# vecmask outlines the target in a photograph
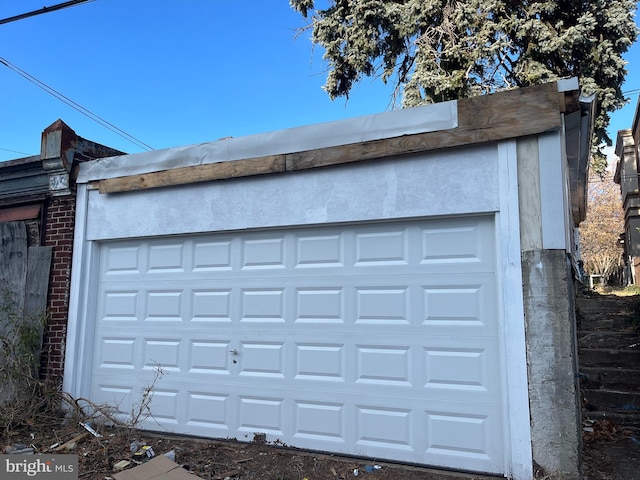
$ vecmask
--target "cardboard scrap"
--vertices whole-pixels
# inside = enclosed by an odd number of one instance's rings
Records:
[[[137,467],[113,475],[114,480],[192,480],[202,478],[195,475],[191,474],[176,463],[170,460],[165,455],[160,455]]]
[[[55,448],[51,449],[51,451],[56,452],[67,449],[70,449],[75,448],[78,442],[88,436],[90,434],[87,432],[83,432],[61,445],[56,446]]]
[[[113,469],[116,470],[122,470],[126,468],[131,465],[131,461],[127,460],[123,460],[119,462],[115,464],[114,463]]]

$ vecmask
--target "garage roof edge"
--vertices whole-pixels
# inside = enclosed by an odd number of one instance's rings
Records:
[[[566,84],[554,82],[540,85],[492,94],[335,122],[234,139],[225,139],[208,143],[139,154],[105,158],[81,166],[78,183],[95,182],[101,193],[112,193],[231,178],[302,170],[495,141],[559,130],[562,124],[561,113],[570,107],[564,99],[572,93],[565,91]]]

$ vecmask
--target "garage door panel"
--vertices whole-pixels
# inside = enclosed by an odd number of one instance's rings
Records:
[[[230,395],[218,393],[195,390],[189,390],[185,392],[187,417],[186,422],[186,426],[197,426],[205,428],[223,429],[229,432],[229,427],[227,423],[229,416],[228,409],[229,411]]]
[[[464,276],[441,276],[440,281],[422,285],[423,302],[424,308],[423,317],[423,325],[433,332],[444,335],[451,334],[456,335],[462,333],[477,336],[496,336],[499,327],[496,300],[496,289],[494,275],[488,274],[479,274]]]
[[[166,374],[153,386],[152,407],[156,419],[145,422],[145,428],[162,428],[181,433],[252,440],[255,432],[267,433],[268,438],[299,447],[490,472],[502,472],[502,410],[493,223],[492,217],[462,218],[220,234],[108,242],[101,245],[91,394],[99,401],[117,400],[124,407],[133,406],[159,366]]]
[[[422,253],[420,262],[434,272],[456,272],[465,273],[493,271],[495,263],[495,240],[492,224],[481,217],[473,217],[462,219],[457,219],[452,222],[448,219],[433,220],[427,225],[421,227],[422,239]]]
[[[431,389],[440,389],[463,390],[470,392],[488,391],[487,363],[483,357],[488,354],[485,348],[467,348],[463,349],[451,347],[447,348],[425,347],[425,387]]]
[[[370,266],[403,265],[407,265],[410,261],[409,232],[405,229],[389,229],[385,231],[364,232],[355,234],[355,260],[354,265],[363,267]]]
[[[91,400],[96,404],[103,404],[115,407],[120,413],[120,417],[124,418],[131,413],[131,409],[135,401],[134,397],[138,394],[135,377],[125,379],[114,377],[102,377],[93,380],[90,395]]]
[[[347,350],[344,343],[336,339],[327,338],[324,342],[317,338],[310,339],[306,342],[302,341],[298,342],[294,345],[293,362],[293,378],[298,382],[302,381],[317,382],[347,382],[346,367]]]
[[[293,241],[294,248],[293,257],[293,268],[298,269],[314,269],[341,268],[345,266],[345,248],[343,240],[344,234],[339,231],[335,230],[322,234],[304,234],[298,233],[294,234]]]
[[[285,245],[286,237],[279,236],[274,238],[265,238],[247,239],[243,241],[240,247],[242,252],[240,267],[243,270],[263,269],[278,270],[282,270],[286,268],[285,261]]]
[[[428,391],[427,396],[434,399],[454,399],[462,397],[475,402],[490,403],[499,403],[500,387],[499,377],[495,376],[495,369],[499,362],[499,349],[496,341],[488,342],[484,339],[462,337],[456,342],[430,339],[423,348],[423,381],[422,386]],[[466,346],[460,348],[460,342]]]
[[[158,289],[156,290],[149,290],[145,292],[144,301],[144,307],[145,314],[143,318],[146,321],[167,321],[182,322],[184,317],[184,291],[181,289]]]
[[[102,250],[102,256],[100,264],[100,276],[103,278],[110,278],[118,276],[130,276],[134,275],[138,276],[144,273],[141,254],[144,250],[143,246],[129,242],[125,243],[113,243],[107,248]]]
[[[238,354],[241,358],[238,376],[257,376],[267,378],[270,380],[277,379],[285,379],[285,343],[281,341],[244,341],[240,342],[240,348]]]
[[[211,340],[205,338],[193,338],[186,341],[187,358],[185,362],[185,370],[189,373],[200,374],[204,376],[227,376],[231,375],[231,371],[232,359],[230,355],[232,339],[224,340],[217,339]]]
[[[412,410],[407,408],[399,408],[381,407],[363,404],[355,405],[356,427],[356,448],[365,446],[394,451],[401,450],[413,452],[413,419]]]
[[[136,337],[108,336],[104,335],[100,340],[100,343],[96,352],[99,364],[97,368],[104,369],[125,369],[136,370],[136,350],[135,346],[136,342]]]
[[[240,290],[240,322],[285,323],[285,289],[280,287],[256,287],[254,288],[245,288]]]
[[[495,402],[481,402],[481,395],[447,396],[427,396],[417,388],[399,388],[395,392],[388,389],[365,386],[355,388],[345,382],[333,382],[320,385],[314,381],[286,382],[270,382],[263,378],[251,378],[250,386],[242,377],[188,374],[182,375],[180,379],[172,377],[173,373],[167,373],[154,385],[154,391],[177,391],[185,394],[196,386],[199,393],[203,395],[218,395],[242,394],[259,398],[258,389],[267,398],[277,397],[298,399],[298,400],[352,404],[368,402],[381,408],[397,408],[388,406],[390,399],[401,397],[398,408],[417,408],[422,409],[431,404],[444,405],[441,409],[453,408],[452,405],[463,405],[472,411],[491,409]],[[131,404],[139,402],[143,390],[154,382],[154,372],[150,370],[147,375],[139,375],[123,378],[121,371],[110,374],[103,372],[92,379],[94,391],[102,401],[113,400],[114,395],[127,396],[126,400]],[[319,400],[318,396],[324,392],[326,399]],[[330,398],[342,400],[340,403]],[[459,398],[465,398],[464,403]],[[165,387],[172,384],[172,388]]]
[[[130,289],[126,290],[118,290],[104,291],[98,309],[98,318],[108,321],[137,321],[139,315],[140,291],[136,289]]]
[[[472,218],[432,220],[421,225],[406,224],[400,228],[394,223],[361,226],[357,230],[346,227],[324,228],[321,233],[305,234],[289,231],[267,234],[261,233],[236,241],[229,235],[220,235],[214,240],[189,238],[178,241],[156,240],[139,242],[135,246],[128,242],[114,242],[102,253],[101,274],[108,276],[148,275],[158,279],[189,275],[202,276],[214,271],[222,275],[238,275],[255,270],[264,270],[267,275],[272,271],[276,273],[285,268],[303,271],[341,270],[346,267],[365,273],[375,268],[419,265],[423,273],[457,272],[464,273],[493,271],[495,260],[493,226],[483,217]]]
[[[308,441],[313,444],[324,443],[339,444],[341,449],[344,449],[346,445],[346,430],[347,410],[344,404],[335,402],[311,400],[302,400],[298,399],[293,402],[293,437],[303,442]]]
[[[224,384],[211,384],[212,391],[206,389],[188,390],[188,382],[183,389],[160,389],[160,395],[154,397],[153,411],[158,411],[157,417],[146,421],[142,427],[151,429],[166,428],[176,432],[225,437],[231,435],[243,440],[251,440],[255,432],[267,433],[269,441],[283,441],[288,438],[290,443],[300,447],[437,465],[459,469],[472,468],[498,472],[501,453],[501,440],[495,433],[500,430],[500,413],[493,404],[483,406],[471,401],[467,402],[441,401],[410,397],[404,400],[404,406],[389,407],[389,397],[354,393],[338,393],[332,396],[345,401],[318,400],[317,392],[271,388],[258,385],[251,388],[235,385],[229,387],[234,393],[228,394]],[[175,401],[183,406],[177,412],[174,408]],[[121,402],[123,412],[127,406],[126,402]],[[256,396],[257,388],[264,393]]]
[[[292,293],[293,300],[292,300],[294,312],[293,317],[293,321],[297,323],[329,324],[344,323],[345,319],[345,310],[346,296],[345,288],[324,285],[314,286],[307,283],[305,287],[296,287]]]
[[[231,309],[233,298],[233,291],[228,288],[195,288],[189,291],[190,300],[189,304],[191,308],[189,313],[186,318],[190,319],[191,322],[204,322],[209,323],[228,322],[232,322]]]
[[[182,242],[172,243],[162,243],[158,242],[152,245],[149,245],[147,250],[148,256],[148,269],[149,273],[183,273],[189,268],[185,261],[185,252],[186,246]]]
[[[183,419],[179,418],[181,393],[179,389],[173,388],[155,388],[150,392],[151,400],[148,407],[153,414],[154,421],[166,425],[173,425],[172,430],[180,423],[184,423]]]
[[[96,350],[97,371],[131,369],[152,369],[159,365],[167,372],[196,373],[207,375],[236,375],[268,378],[270,382],[303,380],[329,382],[352,382],[370,390],[379,385],[384,391],[388,385],[436,390],[429,395],[458,395],[463,389],[477,396],[484,392],[493,396],[492,401],[497,401],[499,385],[492,370],[498,362],[498,349],[496,340],[461,335],[453,339],[446,336],[433,336],[419,338],[409,335],[383,335],[367,334],[346,336],[337,334],[310,332],[263,332],[252,334],[231,333],[213,335],[209,332],[197,336],[187,330],[183,332],[166,332],[162,335],[142,330],[124,336],[115,328],[109,333],[104,331],[101,342]],[[296,336],[297,341],[282,341],[283,336]]]
[[[467,465],[472,464],[480,466],[484,471],[491,472],[499,471],[502,467],[498,460],[504,447],[501,436],[495,433],[500,427],[499,421],[500,415],[499,409],[491,405],[481,405],[479,409],[471,403],[457,402],[449,402],[443,403],[433,402],[428,408],[424,410],[423,425],[427,433],[424,454],[425,461],[430,462],[437,457],[445,467],[460,468],[460,464]]]
[[[356,364],[355,383],[359,385],[374,386],[392,385],[409,387],[413,385],[412,373],[411,346],[393,342],[393,346],[374,344],[355,344],[355,350]]]
[[[487,283],[487,276],[473,283],[466,279],[443,278],[446,284],[416,285],[416,279],[400,277],[396,286],[373,280],[366,282],[353,280],[354,286],[331,287],[326,283],[320,286],[284,287],[204,289],[110,290],[101,292],[97,315],[102,325],[115,324],[122,326],[138,323],[154,328],[165,323],[175,328],[191,328],[188,323],[196,323],[216,329],[227,327],[236,329],[264,328],[258,325],[251,327],[252,323],[269,325],[283,330],[321,328],[337,331],[348,329],[354,325],[370,332],[388,332],[397,329],[408,334],[416,334],[428,326],[431,335],[449,335],[472,331],[474,335],[494,335],[498,327],[496,310],[494,304],[495,287]]]
[[[150,338],[144,338],[141,345],[143,370],[152,370],[157,368],[161,368],[168,373],[180,371],[182,364],[180,352],[181,349],[182,339],[178,338],[166,338],[152,337]]]

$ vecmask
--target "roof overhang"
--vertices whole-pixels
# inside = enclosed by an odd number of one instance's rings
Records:
[[[581,94],[577,98],[573,109],[568,109],[564,115],[565,139],[565,148],[569,171],[569,177],[572,219],[575,227],[585,220],[587,209],[588,174],[591,155],[591,143],[596,104],[596,98],[595,94],[587,96]]]

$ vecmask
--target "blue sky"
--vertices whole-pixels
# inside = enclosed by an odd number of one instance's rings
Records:
[[[322,50],[312,47],[308,32],[296,37],[296,29],[304,25],[304,19],[290,8],[287,0],[97,0],[62,10],[0,25],[0,56],[47,85],[155,149],[212,141],[227,136],[240,136],[382,112],[389,109],[391,89],[378,80],[364,79],[353,91],[348,101],[342,98],[332,102],[321,88],[324,83],[326,67],[321,58]],[[39,153],[40,133],[59,117],[82,137],[131,153],[141,152],[142,148],[117,135],[46,93],[5,66],[0,64],[0,161]],[[63,0],[15,0],[0,2],[0,19],[57,4]],[[638,99],[638,93],[630,95],[630,104],[613,114],[610,132],[613,138],[619,129],[630,128]],[[624,90],[640,89],[640,45],[636,44],[627,56],[629,73]]]

